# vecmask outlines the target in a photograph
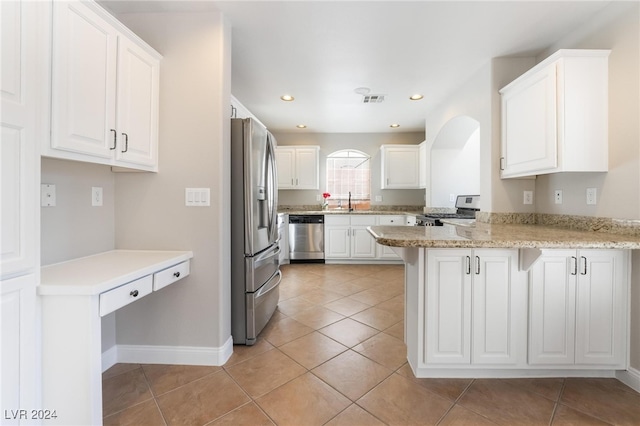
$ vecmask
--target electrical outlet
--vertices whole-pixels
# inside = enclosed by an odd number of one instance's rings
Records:
[[[455,194],[450,194],[449,197],[449,201],[451,202],[455,202],[456,200]]]
[[[322,201],[323,198],[321,194],[317,194],[316,197],[316,201]]]
[[[377,195],[376,197],[375,195],[375,201],[377,202],[381,202],[383,201],[383,197],[381,195]]]
[[[91,197],[92,199],[92,206],[102,206],[103,204],[103,188],[101,187],[92,187]]]
[[[533,191],[523,191],[523,204],[533,204]]]
[[[561,190],[555,190],[554,193],[554,200],[555,204],[562,204],[563,202],[563,191]]]
[[[56,189],[55,185],[51,184],[41,184],[41,207],[56,207]]]
[[[589,205],[596,205],[597,203],[597,189],[595,188],[587,188],[586,193],[586,204]]]

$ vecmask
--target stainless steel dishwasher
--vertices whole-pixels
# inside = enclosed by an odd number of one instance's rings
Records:
[[[324,215],[289,215],[289,250],[291,263],[324,263]]]

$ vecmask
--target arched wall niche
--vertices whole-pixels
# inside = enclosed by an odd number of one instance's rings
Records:
[[[471,195],[480,194],[480,122],[468,116],[457,116],[446,122],[438,133],[431,147],[430,158],[430,188],[431,200],[430,205],[434,207],[454,207],[456,195]]]

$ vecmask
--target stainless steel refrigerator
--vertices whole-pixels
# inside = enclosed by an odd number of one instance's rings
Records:
[[[258,335],[270,319],[277,307],[281,277],[279,266],[279,250],[277,215],[277,183],[275,155],[276,141],[263,125],[252,119],[231,119],[231,291],[232,335],[234,344],[254,345]]]

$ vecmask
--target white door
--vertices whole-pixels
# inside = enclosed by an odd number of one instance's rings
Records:
[[[578,278],[576,294],[576,364],[599,364],[624,366],[626,347],[626,310],[627,301],[626,280],[627,270],[626,253],[621,250],[578,250],[579,259]]]
[[[296,189],[319,189],[318,159],[318,150],[315,148],[296,148],[296,164],[295,168],[296,172],[296,180],[295,185]]]
[[[118,78],[117,119],[118,145],[116,149],[116,158],[121,161],[138,165],[153,167],[157,165],[158,124],[159,80],[159,60],[150,55],[137,45],[124,37],[120,37],[118,53]]]
[[[552,169],[557,166],[556,78],[556,63],[522,81],[516,86],[510,88],[502,94],[502,177],[515,176],[527,173]]]
[[[343,259],[351,257],[351,251],[350,226],[327,226],[325,223],[325,259]]]
[[[48,140],[48,131],[42,118],[49,116],[49,105],[44,84],[49,79],[48,54],[50,37],[48,23],[50,19],[50,3],[25,1],[0,1],[1,68],[0,73],[0,206],[1,210],[0,251],[0,390],[3,424],[32,424],[33,420],[19,417],[18,410],[39,409],[38,385],[39,357],[36,342],[36,287],[38,283],[39,255],[39,220],[40,142]]]
[[[473,325],[472,342],[472,355],[471,359],[473,364],[499,364],[503,365],[516,364],[518,357],[518,346],[519,336],[526,332],[526,326],[519,321],[519,315],[526,310],[526,297],[525,284],[516,280],[517,262],[517,251],[495,249],[473,250],[472,321]]]
[[[573,364],[575,360],[575,328],[576,324],[575,313],[575,301],[577,266],[577,259],[575,250],[549,250],[544,252],[542,256],[532,268],[530,272],[529,293],[529,351],[528,362],[533,365],[548,364]]]
[[[52,147],[58,149],[109,159],[113,158],[117,133],[115,116],[116,106],[116,62],[118,37],[116,30],[82,2],[54,2],[53,38],[52,113]]]
[[[470,342],[471,334],[471,254],[471,250],[447,249],[441,250],[427,250],[426,329],[426,364],[470,364],[471,360]]]
[[[392,147],[386,148],[383,152],[384,172],[382,188],[395,189],[418,189],[420,185],[419,178],[419,145],[414,147]]]
[[[277,166],[278,188],[281,189],[290,189],[294,187],[295,180],[295,149],[290,148],[278,147],[276,150],[276,162]]]
[[[374,239],[368,231],[366,226],[351,226],[351,239],[352,243],[351,258],[376,258],[376,243]]]

